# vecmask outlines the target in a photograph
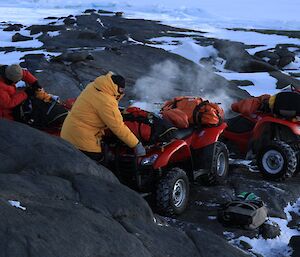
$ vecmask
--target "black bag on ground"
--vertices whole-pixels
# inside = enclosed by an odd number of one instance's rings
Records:
[[[280,116],[288,118],[292,118],[296,116],[300,116],[300,93],[296,92],[292,91],[294,92],[281,92],[277,94],[275,100],[273,109],[273,113]]]
[[[68,109],[65,106],[54,100],[50,102],[45,102],[42,100],[34,98],[29,98],[14,109],[13,114],[16,121],[22,122],[34,127],[38,128],[42,128],[57,127],[61,126],[68,113]]]
[[[259,200],[236,200],[226,203],[224,206],[218,213],[218,220],[226,226],[230,226],[241,227],[245,229],[255,229],[262,225],[266,220],[268,216],[268,212],[266,207],[263,201]]]

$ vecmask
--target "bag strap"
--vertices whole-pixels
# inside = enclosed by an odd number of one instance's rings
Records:
[[[260,207],[251,202],[239,201],[234,201],[227,203],[225,206],[225,208],[233,206],[247,206],[251,208],[253,210],[255,210],[259,208]]]
[[[49,125],[54,122],[58,119],[64,116],[67,116],[68,115],[68,111],[66,112],[65,112],[56,116],[55,117],[55,118],[48,122],[47,125]]]
[[[202,102],[195,107],[193,111],[193,119],[194,125],[198,125],[201,126],[202,114],[202,113],[198,111],[204,106],[210,102],[207,100],[206,100]]]
[[[125,113],[127,114],[123,114],[123,117],[125,121],[135,122],[142,123],[149,125],[153,124],[152,123],[148,117],[144,117],[140,116],[137,117],[135,116],[131,113]]]
[[[171,106],[172,110],[173,109],[177,108],[177,104],[185,98],[174,98],[174,100]]]
[[[56,104],[57,102],[53,100],[46,114],[47,115],[49,115],[52,110]]]

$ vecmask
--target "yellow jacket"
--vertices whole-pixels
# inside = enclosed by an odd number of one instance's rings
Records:
[[[272,111],[273,110],[275,102],[276,97],[276,93],[275,95],[272,95],[269,99],[269,107]]]
[[[62,138],[68,141],[81,150],[91,152],[101,152],[101,140],[105,129],[108,128],[121,140],[131,148],[135,147],[138,143],[138,139],[136,137],[124,123],[123,119],[118,107],[118,102],[116,99],[121,96],[119,95],[117,85],[114,84],[111,78],[112,73],[107,74],[99,77],[89,84],[86,87],[79,96],[75,102],[70,112],[64,121],[61,133]]]

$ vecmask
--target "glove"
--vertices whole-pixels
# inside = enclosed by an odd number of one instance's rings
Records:
[[[146,151],[144,147],[140,141],[135,147],[134,151],[135,151],[136,156],[144,156],[146,155]]]

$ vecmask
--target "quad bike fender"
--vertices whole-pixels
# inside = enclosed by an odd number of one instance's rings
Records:
[[[205,128],[196,133],[194,133],[192,141],[192,147],[193,149],[197,149],[202,148],[215,143],[216,142],[217,142],[220,136],[226,128],[227,126],[227,124],[225,122],[220,125],[216,127],[213,127]]]
[[[153,168],[155,169],[159,169],[168,166],[169,164],[183,161],[191,157],[191,152],[189,147],[185,141],[183,140],[175,140],[161,148],[161,150],[159,154],[159,156],[155,162]]]
[[[263,117],[257,122],[254,128],[253,139],[259,139],[261,136],[263,132],[266,125],[272,125],[276,124],[289,128],[292,132],[293,134],[298,135],[300,136],[300,125],[298,122],[294,122],[287,120],[280,119],[273,117]]]

